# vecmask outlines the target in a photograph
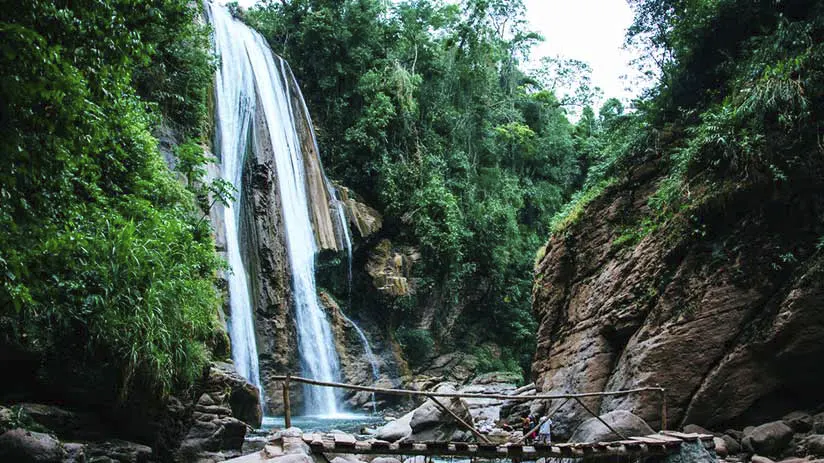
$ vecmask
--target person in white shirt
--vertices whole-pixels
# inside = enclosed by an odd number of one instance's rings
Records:
[[[551,428],[552,420],[548,417],[545,416],[540,419],[539,435],[538,436],[537,442],[547,444],[551,444]]]

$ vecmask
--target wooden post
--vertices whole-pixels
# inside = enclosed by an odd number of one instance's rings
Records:
[[[666,389],[661,388],[661,430],[663,431],[667,430],[667,402]]]
[[[285,428],[291,428],[291,421],[290,398],[289,390],[290,382],[290,374],[287,373],[286,377],[282,384],[284,408],[284,414]]]

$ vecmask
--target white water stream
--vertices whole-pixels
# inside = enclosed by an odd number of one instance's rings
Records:
[[[230,333],[234,363],[239,373],[261,389],[249,280],[241,256],[245,245],[239,232],[241,220],[242,174],[247,153],[270,145],[274,155],[292,283],[294,307],[302,372],[306,377],[329,382],[340,382],[339,362],[329,322],[319,303],[315,278],[315,258],[318,248],[311,218],[306,166],[312,162],[305,157],[301,136],[310,136],[316,152],[318,152],[313,129],[304,100],[285,61],[273,54],[262,36],[231,16],[226,9],[206,2],[207,17],[214,29],[214,46],[220,60],[215,86],[217,129],[216,149],[220,158],[223,177],[237,189],[237,200],[226,209],[226,242],[227,258],[232,270],[229,280],[230,310]],[[304,386],[305,413],[309,415],[335,416],[340,414],[335,389]],[[337,219],[336,233],[348,252],[350,292],[352,244],[341,203],[327,179],[323,179]],[[365,334],[352,320],[343,315],[358,333],[371,364],[373,376],[377,378],[377,362]],[[300,127],[308,127],[309,133],[300,134]],[[295,117],[308,118],[297,125]],[[293,109],[293,101],[302,106]],[[256,117],[266,123],[255,123]]]

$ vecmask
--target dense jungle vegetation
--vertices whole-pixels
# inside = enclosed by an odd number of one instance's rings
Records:
[[[412,363],[420,363],[433,354],[432,345],[442,352],[461,350],[477,354],[482,361],[481,370],[528,368],[533,350],[535,325],[530,308],[533,260],[552,227],[552,217],[582,183],[591,160],[590,138],[600,131],[601,122],[587,105],[580,125],[570,123],[566,110],[586,106],[598,91],[589,85],[589,67],[575,60],[546,59],[538,72],[527,73],[522,69],[532,46],[542,38],[527,29],[523,4],[519,1],[467,1],[460,4],[432,1],[411,1],[394,4],[376,0],[334,1],[271,2],[237,14],[267,37],[274,50],[288,60],[300,81],[318,129],[319,141],[329,175],[353,190],[384,215],[383,235],[397,245],[411,245],[420,250],[424,260],[415,271],[416,293],[396,300],[367,300],[356,290],[354,310],[366,311],[364,318],[380,319],[392,330],[399,327],[398,337]],[[438,313],[435,333],[417,328],[422,306],[434,306]],[[503,349],[499,355],[483,344],[491,342]],[[382,316],[386,304],[392,305],[392,315]],[[563,86],[571,90],[561,96],[554,91]],[[460,317],[450,315],[466,305]]]
[[[24,4],[1,1],[0,44],[0,270],[0,359],[7,374],[0,388],[3,394],[84,402],[104,408],[135,402],[145,409],[170,393],[184,393],[201,375],[211,347],[224,336],[216,331],[219,300],[215,285],[217,271],[225,265],[216,256],[210,230],[194,195],[209,185],[186,189],[164,162],[152,132],[164,123],[190,138],[180,162],[195,181],[205,159],[198,143],[203,136],[214,64],[205,27],[195,21],[199,11],[186,0],[140,1],[117,0],[61,1],[33,0]]]
[[[433,348],[466,350],[481,355],[480,369],[527,370],[534,347],[535,324],[530,309],[533,261],[547,237],[582,219],[583,206],[611,185],[623,182],[630,167],[649,162],[664,163],[667,173],[650,203],[652,213],[627,226],[623,242],[630,245],[701,198],[701,191],[725,191],[743,183],[757,183],[784,193],[820,186],[823,149],[821,119],[824,92],[824,6],[814,0],[631,0],[637,14],[627,44],[643,51],[638,65],[658,81],[628,111],[615,99],[595,109],[584,63],[548,58],[537,72],[524,71],[530,48],[541,38],[528,30],[521,1],[465,0],[459,4],[422,0],[391,3],[380,0],[293,0],[265,3],[239,15],[265,35],[276,52],[288,59],[301,83],[317,126],[325,164],[332,178],[355,191],[385,216],[384,238],[422,250],[416,294],[395,302],[387,321],[413,360],[427,357]],[[109,405],[140,397],[154,399],[187,389],[222,338],[215,330],[219,299],[214,278],[223,265],[216,256],[202,198],[210,189],[226,195],[225,184],[203,185],[204,142],[213,64],[206,28],[194,19],[200,13],[186,0],[32,0],[25,7],[3,0],[0,24],[0,347],[4,363],[67,395],[83,391],[86,400]],[[173,126],[189,140],[178,151],[178,174],[167,170],[153,134],[163,125]],[[440,309],[439,329],[432,333],[415,330],[420,307],[434,304]],[[456,322],[449,315],[465,300],[473,301]],[[29,384],[4,383],[4,388],[30,390]],[[487,341],[502,347],[500,356],[489,353]]]
[[[421,291],[396,305],[392,322],[403,327],[398,334],[411,357],[425,358],[430,345],[467,350],[480,355],[480,369],[528,369],[536,333],[530,307],[533,261],[546,238],[581,218],[582,207],[611,184],[624,181],[629,167],[662,160],[668,173],[650,203],[652,213],[627,225],[622,244],[634,243],[679,211],[701,201],[696,191],[726,191],[742,183],[761,182],[775,189],[803,188],[821,178],[821,127],[824,14],[820,1],[631,0],[636,16],[625,45],[640,52],[637,67],[655,82],[628,112],[616,99],[609,99],[596,111],[589,105],[598,92],[589,83],[586,65],[573,60],[544,59],[538,71],[524,71],[531,47],[542,39],[527,29],[522,1],[467,0],[457,4],[427,0],[399,2],[295,0],[264,4],[245,14],[245,20],[263,32],[277,52],[288,58],[303,86],[319,130],[320,143],[331,175],[360,194],[386,216],[386,237],[421,248],[425,265],[418,271]],[[443,315],[433,343],[430,333],[414,329],[418,307],[434,303]],[[453,327],[448,315],[466,299],[472,301]],[[503,348],[501,357],[493,356],[482,345],[489,340]],[[577,122],[570,122],[571,108],[581,111]]]

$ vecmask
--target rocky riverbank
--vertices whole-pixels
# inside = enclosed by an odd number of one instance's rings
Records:
[[[18,403],[0,406],[0,461],[12,463],[142,463],[166,461],[191,462],[221,461],[241,455],[245,437],[248,431],[261,425],[262,415],[257,390],[237,374],[230,364],[214,363],[205,374],[193,398],[184,400],[172,396],[167,400],[166,409],[154,422],[133,423],[119,422],[114,418],[74,407],[70,404]]]

